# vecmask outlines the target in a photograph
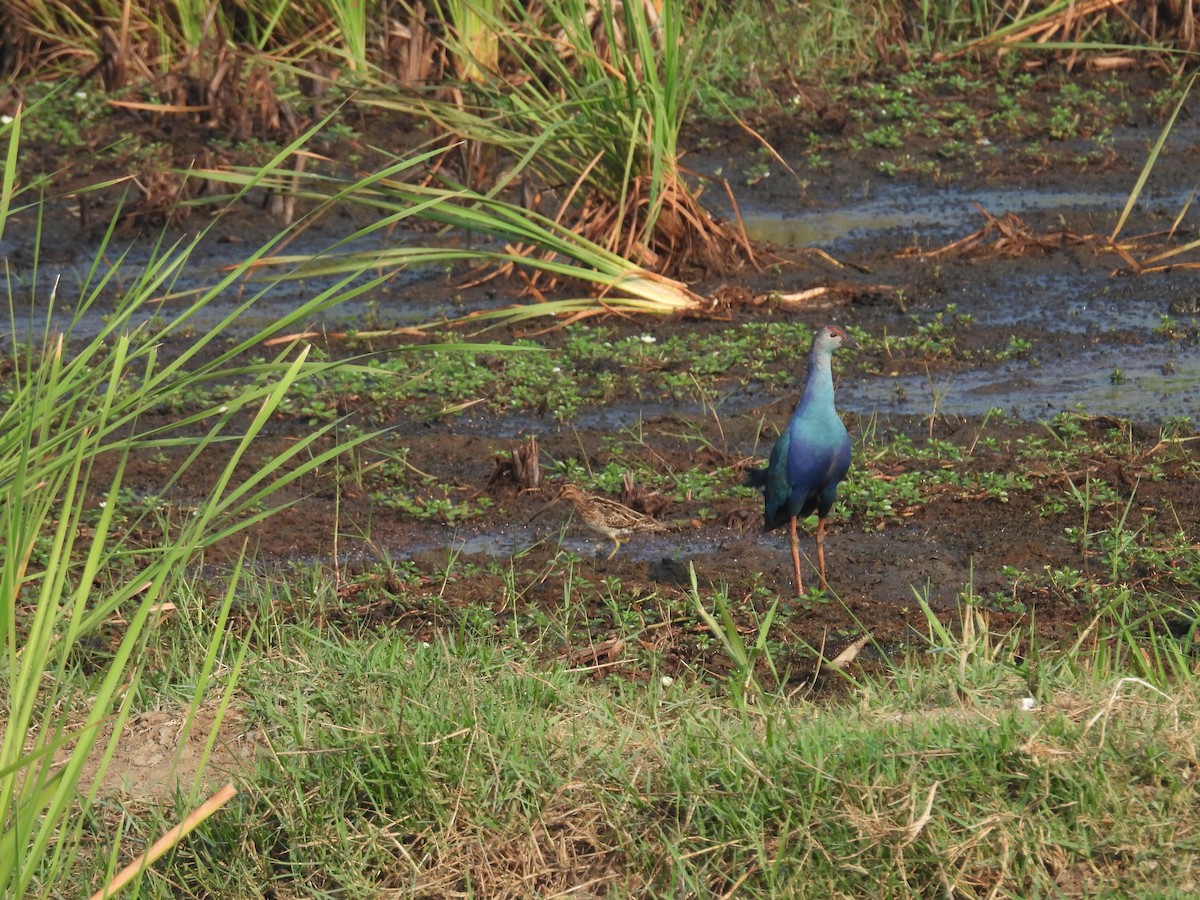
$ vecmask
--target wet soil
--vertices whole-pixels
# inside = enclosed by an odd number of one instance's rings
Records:
[[[738,623],[751,636],[763,612],[781,598],[775,660],[787,678],[806,684],[815,668],[812,647],[831,653],[867,632],[879,649],[927,648],[917,593],[950,623],[965,594],[980,598],[997,630],[1031,619],[1048,642],[1067,640],[1097,612],[1077,595],[1044,587],[1046,571],[1099,567],[1065,532],[1071,526],[1100,529],[1122,514],[1121,504],[1096,510],[1088,522],[1078,508],[1046,515],[1041,501],[1068,488],[1045,479],[1002,499],[961,491],[931,492],[881,518],[833,513],[826,542],[830,593],[794,599],[787,535],[761,532],[761,503],[738,487],[737,471],[764,458],[798,396],[806,348],[798,345],[790,365],[796,386],[781,394],[732,378],[712,408],[616,391],[611,404],[587,407],[565,424],[548,415],[508,418],[486,406],[418,421],[398,412],[379,423],[394,428],[362,461],[403,447],[409,464],[447,486],[416,502],[491,500],[491,506],[465,524],[445,524],[372,502],[369,483],[329,471],[299,487],[290,506],[253,532],[251,551],[268,577],[317,563],[336,566],[344,602],[317,612],[332,627],[405,629],[424,641],[471,623],[501,637],[539,634],[545,613],[562,614],[565,579],[586,611],[560,650],[573,664],[638,678],[649,672],[632,647],[656,652],[662,673],[723,672],[726,667],[689,600],[690,568],[708,597],[710,585],[727,589]],[[999,449],[974,454],[967,465],[1010,474],[1028,466],[1008,451],[1023,437],[1047,434],[1040,422],[1063,410],[1080,411],[1084,433],[1099,441],[1115,429],[1129,436],[1126,457],[1096,455],[1087,476],[1106,479],[1130,508],[1130,529],[1155,517],[1170,518],[1194,543],[1200,530],[1194,443],[1178,444],[1169,459],[1156,457],[1162,423],[1174,417],[1196,418],[1200,389],[1196,320],[1197,274],[1183,267],[1134,276],[1123,256],[1077,237],[1109,234],[1159,130],[1155,122],[1115,130],[1099,164],[1066,141],[1040,155],[1025,152],[1030,136],[940,165],[937,174],[880,175],[881,151],[843,149],[817,170],[808,165],[813,121],[800,115],[768,129],[774,146],[799,174],[731,183],[740,213],[755,237],[775,241],[780,262],[733,278],[694,280],[701,294],[761,299],[722,308],[720,316],[605,320],[616,335],[726,330],[753,318],[853,326],[875,336],[906,335],[946,314],[958,349],[947,355],[887,351],[839,357],[837,400],[852,435],[880,441],[897,434],[973,448],[990,435]],[[618,457],[669,472],[730,468],[727,493],[702,500],[656,500],[654,513],[674,530],[629,538],[611,559],[610,544],[554,512],[530,521],[553,491],[524,492],[504,474],[504,456],[536,434],[544,461],[574,459],[595,472]],[[442,273],[416,273],[387,287],[374,314],[397,324],[515,300],[516,285],[464,292]],[[1185,200],[1196,169],[1188,122],[1181,125],[1179,151],[1166,153],[1125,234],[1164,233]],[[756,148],[741,130],[712,128],[693,136],[689,165],[699,172],[740,172]],[[1012,211],[1041,242],[1018,253],[991,233],[969,252],[928,254],[985,226],[984,210],[997,217]],[[274,223],[250,205],[205,246],[215,267]],[[65,269],[92,258],[93,236],[76,229],[50,249]],[[169,459],[137,460],[125,477],[134,490],[155,491],[172,467]],[[859,441],[854,466],[884,482],[907,469],[904,459],[871,459]],[[267,453],[309,426],[302,420],[281,420],[261,447]],[[342,308],[322,324],[335,329],[364,325],[366,308]],[[797,306],[763,298],[821,286],[835,290]],[[983,354],[1016,339],[1029,343],[1027,352],[990,363]],[[904,153],[936,158],[938,146],[913,137]],[[815,583],[813,540],[805,538],[806,578]],[[623,430],[639,435],[615,454],[609,439]],[[733,216],[717,190],[708,191],[716,212]],[[489,341],[529,335],[529,328],[488,334]],[[1140,478],[1152,457],[1164,477]],[[339,408],[353,415],[358,399],[348,396]],[[1182,606],[1200,598],[1177,586]],[[1193,233],[1186,224],[1171,240],[1179,244]],[[10,258],[23,252],[8,236]]]

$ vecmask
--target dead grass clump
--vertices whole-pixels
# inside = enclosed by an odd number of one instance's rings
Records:
[[[670,507],[671,503],[669,499],[634,482],[633,476],[628,472],[624,472],[622,476],[622,491],[619,499],[622,504],[642,514],[652,517],[659,517]]]
[[[163,76],[145,87],[143,100],[110,100],[114,106],[135,110],[156,120],[178,116],[188,117],[196,124],[240,140],[255,138],[289,139],[298,133],[303,123],[289,105],[278,97],[271,75],[272,71],[266,62],[252,57],[217,37],[206,41],[197,53],[175,65]]]
[[[1012,258],[1043,255],[1058,250],[1084,245],[1092,246],[1098,249],[1110,249],[1108,237],[1094,235],[1083,235],[1065,228],[1055,229],[1039,234],[1031,228],[1016,214],[1008,212],[998,218],[975,204],[987,221],[982,228],[965,237],[938,248],[917,254],[924,259],[952,255],[961,255],[985,258]]]
[[[1114,253],[1123,263],[1113,274],[1147,274],[1171,269],[1200,268],[1200,261],[1174,261],[1179,254],[1200,246],[1200,242],[1190,242],[1183,246],[1163,250],[1163,241],[1171,238],[1173,233],[1156,233],[1120,241],[1109,235],[1083,234],[1063,227],[1037,233],[1016,214],[1010,212],[998,217],[977,206],[986,219],[984,226],[971,234],[938,248],[926,251],[910,250],[901,255],[913,255],[927,259],[949,256],[965,256],[977,258],[1015,258],[1044,255],[1065,249],[1085,247],[1096,253]],[[1137,259],[1134,254],[1140,254],[1143,258]]]
[[[559,212],[570,216],[573,229],[585,237],[652,271],[674,273],[696,267],[708,273],[735,273],[755,257],[744,231],[717,220],[700,204],[697,194],[676,174],[664,183],[656,199],[651,175],[643,174],[631,180],[625,197],[613,197],[607,192],[591,191],[576,213]]]
[[[1191,52],[1197,50],[1197,0],[1080,0],[1080,2],[1058,4],[1059,8],[1050,15],[1039,9],[1030,10],[1027,15],[1024,4],[1013,22],[972,43],[971,47],[998,47],[1001,55],[1013,49],[1041,45],[1052,47],[1069,72],[1081,64],[1093,69],[1108,70],[1135,66],[1139,61],[1129,52],[1094,52],[1091,47],[1112,47],[1112,35],[1127,42],[1131,51],[1139,47],[1154,48],[1170,48]],[[1155,57],[1154,64],[1167,66],[1165,58],[1161,53]]]
[[[440,45],[427,23],[429,12],[425,3],[418,0],[405,8],[395,10],[389,22],[389,28],[383,40],[382,68],[407,86],[421,85],[438,81],[443,77],[447,62]]]
[[[542,476],[537,435],[531,435],[526,442],[513,446],[507,455],[500,453],[493,456],[495,468],[487,483],[487,488],[499,484],[514,484],[520,492],[540,490],[542,485]]]
[[[579,897],[607,897],[613,889],[635,890],[641,880],[627,872],[625,854],[598,804],[570,809],[560,799],[530,824],[513,823],[512,829],[500,830],[476,827],[465,821],[451,824],[451,832],[430,840],[413,876],[413,896],[420,898],[478,897],[515,898],[569,894]]]
[[[605,189],[586,189],[584,200],[573,206],[574,188],[559,208],[543,210],[547,216],[583,239],[650,272],[670,277],[699,273],[704,276],[737,274],[748,265],[759,266],[755,251],[742,226],[718,220],[703,207],[698,196],[677,173],[666,180],[656,195],[650,174],[633,177],[622,196]],[[549,293],[576,282],[540,268],[519,268],[513,261],[479,268],[463,286],[472,288],[497,277],[519,277],[524,283],[523,291],[543,301]],[[515,255],[548,262],[557,259],[558,253],[530,244],[515,244],[505,248]],[[687,312],[715,312],[699,303],[688,303]],[[771,262],[778,259],[766,253]]]
[[[122,211],[121,218],[123,224],[129,227],[151,226],[175,223],[186,214],[186,209],[178,203],[184,196],[184,181],[179,175],[155,165],[149,165],[132,178],[132,184],[138,192],[136,199]]]

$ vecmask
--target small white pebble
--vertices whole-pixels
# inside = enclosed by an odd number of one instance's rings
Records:
[[[1037,703],[1035,699],[1031,697],[1024,697],[1019,700],[1019,708],[1023,711],[1027,712],[1036,709]]]
[[[661,683],[662,687],[667,688],[673,685],[674,681],[672,677],[668,675],[661,676]]]

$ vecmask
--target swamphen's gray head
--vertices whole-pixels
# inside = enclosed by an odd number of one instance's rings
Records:
[[[813,339],[813,350],[819,349],[830,354],[835,349],[844,345],[853,347],[858,345],[846,333],[836,326],[832,325],[826,325],[817,330]]]

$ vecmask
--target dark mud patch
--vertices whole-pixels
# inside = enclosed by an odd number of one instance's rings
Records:
[[[968,602],[985,612],[997,633],[1033,623],[1047,647],[1068,641],[1123,589],[1147,610],[1162,595],[1192,609],[1197,601],[1194,536],[1200,515],[1198,442],[1161,443],[1158,432],[1104,417],[1082,419],[1069,465],[1021,460],[1022,446],[1045,437],[1047,428],[1031,423],[988,424],[974,418],[935,421],[931,437],[926,419],[893,417],[873,425],[875,446],[888,436],[906,435],[921,453],[874,458],[860,441],[853,478],[888,486],[918,471],[919,496],[895,490],[886,512],[844,508],[834,515],[826,542],[830,591],[794,599],[786,533],[761,533],[761,502],[732,477],[713,497],[658,498],[668,534],[634,535],[609,559],[610,543],[580,527],[565,511],[538,516],[554,490],[525,492],[494,477],[497,453],[513,446],[449,419],[391,436],[414,468],[437,474],[438,484],[407,486],[409,509],[430,509],[422,518],[383,502],[361,475],[319,473],[298,486],[291,505],[253,532],[251,553],[263,578],[290,581],[314,563],[336,568],[341,601],[294,596],[289,614],[349,633],[402,629],[426,643],[465,633],[533,644],[582,669],[628,676],[724,674],[729,664],[695,610],[692,573],[707,604],[715,591],[727,595],[747,641],[776,601],[780,605],[770,644],[780,678],[800,686],[813,682],[818,648],[830,656],[864,632],[875,638],[859,662],[887,654],[935,651],[917,598],[952,625]],[[677,437],[687,418],[672,415],[641,422],[642,444],[622,449],[618,462],[680,475],[705,467],[735,470],[750,459],[699,448]],[[544,460],[582,459],[597,472],[615,459],[608,432],[548,425],[538,434]],[[761,418],[782,426],[788,412],[775,403],[720,418],[724,440],[750,453],[760,439]],[[1117,570],[1109,534],[1123,535],[1141,549]],[[971,477],[1028,478],[1031,486],[989,491]],[[923,450],[933,441],[966,454],[965,461],[930,460]],[[463,523],[447,520],[431,511],[468,506],[483,510]],[[814,543],[804,538],[806,584],[815,586]],[[861,435],[868,422],[856,414],[846,414],[853,435]],[[132,478],[153,485],[157,472],[138,468]],[[264,440],[264,451],[291,438],[283,434]],[[945,470],[964,480],[961,484],[937,481]],[[211,573],[219,577],[223,566],[210,556]],[[696,420],[699,434],[713,422]]]

